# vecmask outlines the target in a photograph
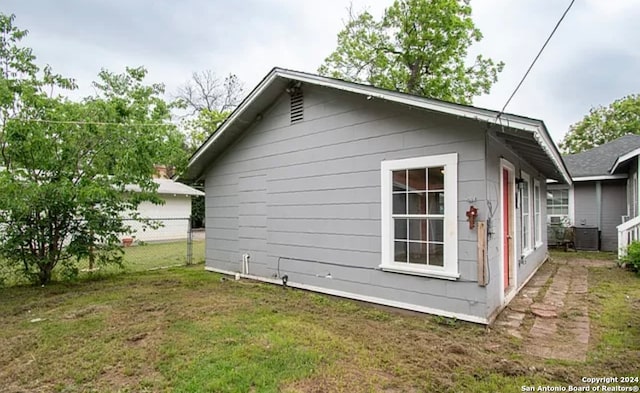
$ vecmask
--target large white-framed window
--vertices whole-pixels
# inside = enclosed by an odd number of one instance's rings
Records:
[[[532,235],[531,208],[531,177],[525,172],[521,172],[522,183],[521,188],[521,224],[522,242],[523,254],[529,253],[532,249],[531,239]]]
[[[534,218],[534,245],[537,249],[542,243],[541,215],[541,189],[539,180],[535,179],[534,182]]]
[[[563,224],[569,217],[569,188],[548,189],[547,190],[547,218],[550,224]]]
[[[382,258],[380,269],[387,271],[450,279],[458,279],[457,242],[457,153],[386,161],[381,162],[382,240]]]

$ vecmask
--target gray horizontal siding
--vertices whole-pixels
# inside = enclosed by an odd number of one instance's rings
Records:
[[[626,180],[621,180],[617,181],[607,181],[602,183],[602,201],[601,234],[601,250],[606,251],[617,251],[618,246],[617,231],[617,226],[622,223],[621,217],[627,214],[626,185]]]
[[[351,220],[364,220],[372,222],[379,222],[381,213],[379,203],[373,202],[349,203],[335,203],[331,204],[321,203],[302,203],[286,205],[268,205],[267,210],[269,219],[299,219],[303,220],[312,219],[333,219],[334,221]]]
[[[214,267],[235,266],[232,270],[239,271],[242,252],[251,252],[252,273],[272,277],[277,274],[280,259],[280,274],[287,273],[291,281],[439,309],[486,317],[485,290],[472,281],[476,280],[477,250],[475,231],[468,229],[465,214],[471,200],[479,206],[485,205],[484,166],[484,131],[479,123],[401,107],[321,89],[305,89],[305,121],[289,125],[288,96],[284,95],[218,159],[211,166],[206,177],[207,201],[207,223],[219,221],[219,225],[207,231],[207,264]],[[376,270],[381,261],[381,222],[380,167],[381,161],[458,152],[459,201],[458,205],[459,267],[462,279],[457,283]],[[218,247],[224,247],[225,252],[235,248],[235,259],[224,253],[224,258],[215,257]],[[225,244],[225,240],[237,228],[238,242]],[[322,278],[329,271],[333,279]],[[283,261],[282,257],[299,259]],[[304,263],[301,259],[318,261]],[[235,215],[237,222],[230,221]]]
[[[286,233],[300,233],[321,234],[344,235],[373,236],[379,239],[381,234],[380,226],[371,225],[369,221],[373,219],[361,220],[346,219],[339,222],[327,217],[313,219],[305,218],[304,219],[296,218],[292,219],[282,218],[276,218],[270,219],[270,231],[274,231]],[[380,208],[377,206],[373,206],[376,208]]]
[[[574,182],[574,209],[575,221],[574,225],[579,226],[597,226],[598,224],[597,202],[596,195],[596,189],[595,182]]]

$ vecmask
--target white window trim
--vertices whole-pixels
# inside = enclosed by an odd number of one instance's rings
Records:
[[[563,190],[567,191],[568,199],[567,214],[549,214],[548,211],[550,205],[547,203],[545,207],[546,217],[546,224],[550,223],[552,217],[560,217],[561,219],[565,218],[568,220],[570,225],[573,221],[572,207],[573,205],[573,187],[567,188],[548,188],[547,186],[546,193]],[[547,199],[545,193],[545,202]],[[550,206],[556,206],[555,204]]]
[[[521,171],[521,177],[528,185],[527,189],[528,211],[528,221],[527,230],[528,237],[525,244],[525,236],[522,236],[523,242],[523,248],[522,253],[525,257],[529,255],[533,250],[532,232],[533,227],[532,218],[532,197],[532,184],[530,175],[523,171]],[[524,233],[524,227],[523,223],[524,211],[523,194],[521,191],[521,220],[520,224],[521,228],[521,233]]]
[[[538,179],[534,179],[534,198],[533,202],[534,206],[533,213],[534,211],[534,246],[536,249],[542,246],[542,199],[542,193],[540,181]],[[536,219],[536,215],[539,216],[537,220],[538,224],[537,229],[535,225]],[[537,204],[536,201],[536,196],[537,198]]]
[[[457,153],[446,154],[387,161],[381,162],[381,193],[382,223],[381,234],[382,242],[381,246],[382,258],[379,268],[384,271],[455,280],[460,277],[458,270],[458,241],[457,230],[458,208],[457,204],[458,157]],[[392,204],[392,171],[397,170],[422,168],[444,166],[445,173],[444,186],[445,193],[444,210],[444,266],[440,267],[394,262]]]

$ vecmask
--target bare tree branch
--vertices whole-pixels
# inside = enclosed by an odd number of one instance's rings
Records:
[[[211,70],[205,70],[198,72],[194,72],[190,80],[178,88],[175,98],[182,100],[186,105],[191,115],[195,115],[204,110],[221,112],[234,109],[239,104],[244,92],[244,86],[235,75],[230,74],[222,80]]]

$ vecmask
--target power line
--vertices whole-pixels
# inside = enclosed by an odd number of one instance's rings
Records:
[[[517,92],[525,80],[538,59],[555,33],[558,28],[573,5],[576,0],[571,0],[569,5],[560,18],[554,28],[545,42],[531,64],[517,86],[509,98],[496,118],[500,118],[504,112],[506,108]]]
[[[26,119],[10,118],[7,120],[27,123],[30,122],[38,123],[57,124],[87,125],[103,125],[126,126],[137,126],[135,127],[142,126],[158,127],[161,126],[176,126],[176,124],[168,123],[127,123],[105,122],[83,121],[63,121],[57,120],[35,119]]]

